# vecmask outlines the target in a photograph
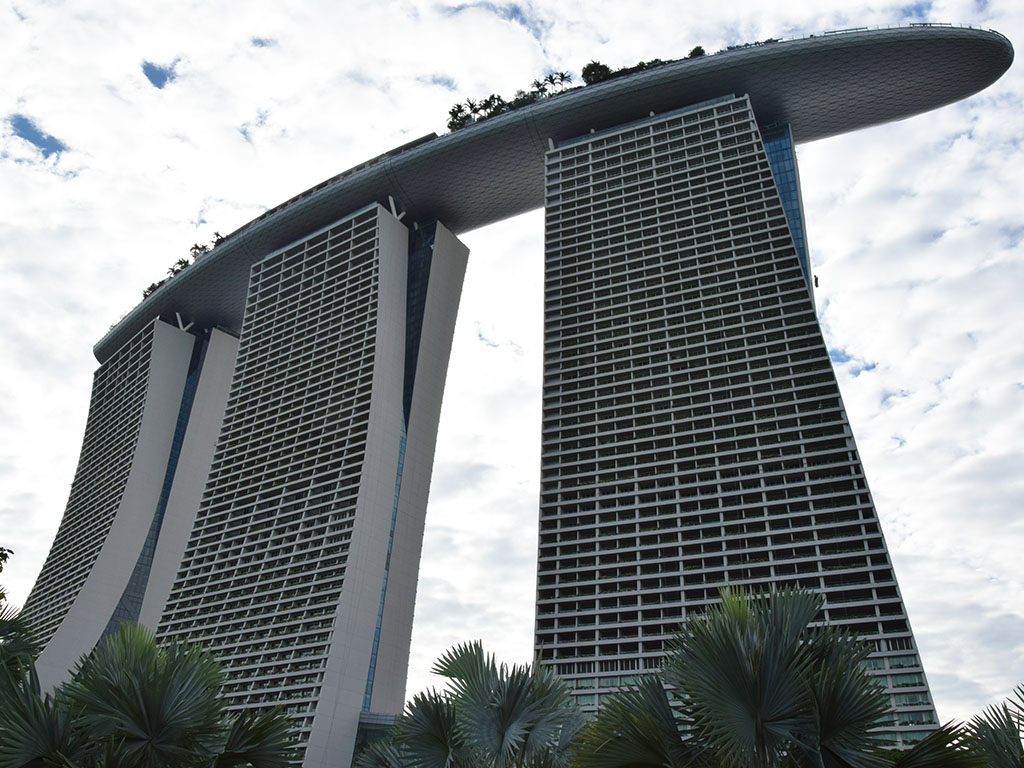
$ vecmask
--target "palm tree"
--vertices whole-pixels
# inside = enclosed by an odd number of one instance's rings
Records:
[[[1016,688],[1012,697],[1002,704],[989,707],[981,714],[973,718],[967,725],[971,739],[977,747],[983,750],[988,757],[992,768],[1024,768],[1024,698],[1024,684]]]
[[[0,572],[2,572],[3,568],[13,551],[1,546],[0,547]],[[1,584],[0,586],[0,603],[3,603],[6,599],[6,594]]]
[[[16,676],[32,664],[38,650],[32,638],[28,625],[21,619],[19,610],[7,603],[5,590],[0,585],[0,678],[4,675]],[[13,551],[0,546],[0,572]]]
[[[491,117],[502,113],[507,110],[508,105],[500,95],[496,94],[492,94],[481,101],[480,110],[485,117]]]
[[[449,111],[449,118],[447,126],[450,131],[454,131],[464,127],[469,121],[470,116],[467,112],[465,106],[461,102],[453,106]]]
[[[0,676],[18,676],[24,670],[31,666],[38,651],[37,647],[33,641],[28,625],[21,619],[19,610],[0,600]]]
[[[667,656],[662,675],[649,675],[639,686],[609,697],[595,719],[584,728],[574,751],[574,764],[580,768],[624,768],[628,766],[747,766],[754,768],[873,768],[882,766],[968,768],[984,764],[976,752],[965,748],[963,730],[949,724],[906,752],[882,752],[872,730],[890,708],[882,686],[868,674],[863,663],[872,649],[831,626],[812,626],[823,604],[820,595],[802,589],[747,598],[740,592],[722,591],[720,603],[686,623]]]
[[[361,768],[559,768],[567,765],[570,742],[585,720],[581,711],[572,704],[569,688],[546,667],[497,664],[493,655],[485,654],[479,641],[454,647],[437,661],[432,671],[448,679],[447,687],[441,692],[433,690],[417,695],[408,705],[388,740],[372,744],[358,759],[356,765]]]
[[[158,647],[152,633],[136,624],[123,624],[119,631],[78,662],[69,682],[58,688],[54,695],[41,693],[34,668],[0,678],[0,768],[35,768],[39,766],[59,766],[145,768],[231,768],[250,765],[256,768],[285,768],[292,757],[289,719],[279,710],[226,715],[219,693],[223,675],[213,658],[201,650],[183,645]]]

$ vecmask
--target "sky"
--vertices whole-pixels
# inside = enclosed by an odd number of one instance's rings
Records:
[[[26,598],[59,524],[80,448],[95,361],[90,348],[191,245],[228,233],[276,204],[357,163],[431,132],[443,133],[450,105],[496,92],[507,97],[553,70],[578,74],[591,59],[619,67],[654,58],[680,58],[698,44],[711,52],[732,44],[854,27],[949,21],[995,29],[1024,45],[1024,6],[1016,0],[949,0],[931,3],[741,0],[683,5],[676,1],[398,2],[69,2],[16,1],[0,6],[0,543],[15,551],[0,579],[15,604]],[[941,720],[968,718],[1024,681],[1024,232],[1020,187],[1024,174],[1024,77],[1018,62],[997,84],[968,100],[918,117],[797,147],[819,315]],[[479,638],[504,661],[526,662],[532,655],[541,406],[543,216],[533,212],[462,236],[471,249],[440,425],[413,633],[408,693],[438,682],[428,674],[432,661],[456,642]]]

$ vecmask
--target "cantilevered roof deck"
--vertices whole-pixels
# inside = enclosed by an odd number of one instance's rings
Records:
[[[251,263],[369,203],[388,204],[389,195],[410,221],[435,217],[458,234],[543,206],[544,156],[550,138],[555,143],[727,94],[749,95],[760,124],[788,123],[797,144],[915,115],[966,98],[996,81],[1013,62],[1013,47],[1005,37],[994,31],[942,25],[916,25],[908,27],[847,31],[752,46],[674,63],[560,94],[440,137],[431,137],[400,147],[316,186],[241,227],[214,250],[154,292],[113,327],[93,349],[101,363],[153,318],[176,316],[204,327],[214,325],[239,332]]]

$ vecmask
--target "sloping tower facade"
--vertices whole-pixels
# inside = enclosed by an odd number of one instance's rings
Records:
[[[937,725],[928,687],[815,312],[793,148],[788,126],[760,129],[748,98],[729,95],[627,126],[563,142],[547,153],[544,413],[538,571],[536,656],[571,681],[580,705],[598,707],[602,696],[661,666],[664,647],[683,619],[704,611],[725,587],[757,592],[781,586],[818,589],[827,599],[821,619],[847,627],[877,648],[870,662],[889,690],[895,710],[887,726],[901,744],[917,740]]]

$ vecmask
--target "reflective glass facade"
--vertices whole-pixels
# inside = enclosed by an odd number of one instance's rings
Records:
[[[812,283],[804,223],[803,209],[800,191],[795,149],[793,144],[791,131],[788,124],[780,127],[765,129],[761,131],[765,150],[786,216],[790,228],[800,265],[808,284]]]

